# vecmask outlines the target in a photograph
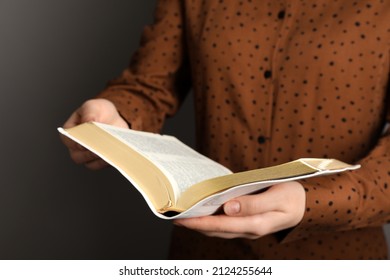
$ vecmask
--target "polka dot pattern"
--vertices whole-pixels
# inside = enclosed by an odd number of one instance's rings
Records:
[[[112,100],[120,112],[135,129],[159,131],[165,118],[174,114],[189,89],[193,88],[196,114],[197,146],[199,151],[236,171],[265,167],[303,157],[328,157],[361,164],[362,168],[356,171],[302,181],[307,195],[306,211],[302,222],[294,228],[253,241],[240,239],[228,240],[209,238],[181,228],[174,230],[171,258],[206,258],[325,259],[374,259],[387,258],[387,250],[381,226],[390,221],[390,135],[380,135],[387,117],[389,64],[390,2],[383,0],[292,1],[160,0],[157,5],[154,24],[145,28],[139,49],[122,75],[111,83],[99,96]]]

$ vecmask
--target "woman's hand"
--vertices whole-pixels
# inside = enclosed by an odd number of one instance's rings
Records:
[[[305,210],[305,205],[306,195],[303,187],[299,182],[293,181],[274,185],[264,192],[258,194],[241,196],[225,203],[223,209],[225,214],[185,219],[179,219],[174,221],[175,225],[183,226],[200,232],[208,236],[224,238],[242,238],[255,239],[278,231],[296,226],[302,220]]]
[[[75,111],[63,125],[64,128],[70,128],[85,122],[95,121],[120,127],[128,128],[127,122],[120,116],[113,103],[105,99],[91,99],[82,104],[82,106]],[[76,164],[84,164],[88,169],[97,170],[107,166],[107,163],[94,154],[75,142],[62,135],[60,136],[63,142],[68,149],[71,157]]]

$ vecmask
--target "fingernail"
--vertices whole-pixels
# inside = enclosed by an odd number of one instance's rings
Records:
[[[225,204],[224,210],[227,215],[231,215],[238,214],[240,211],[240,203],[237,201],[232,201]]]

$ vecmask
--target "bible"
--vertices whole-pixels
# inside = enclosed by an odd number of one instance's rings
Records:
[[[191,148],[172,136],[120,128],[105,124],[94,122],[88,122],[68,129],[58,128],[59,132],[91,151],[115,168],[139,191],[154,214],[159,217],[165,219],[184,218],[208,215],[215,213],[223,203],[235,197],[259,191],[277,183],[357,169],[360,165],[351,165],[335,159],[303,158],[282,164],[264,168],[234,173],[225,167]]]

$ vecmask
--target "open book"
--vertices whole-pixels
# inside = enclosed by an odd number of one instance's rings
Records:
[[[357,169],[360,165],[351,165],[332,159],[315,159],[311,158],[301,159],[275,166],[243,172],[234,173],[220,164],[202,155],[181,142],[176,137],[120,128],[91,121],[69,129],[58,128],[60,132],[96,154],[123,174],[142,195],[151,209],[158,217],[166,219],[192,217],[214,214],[224,202],[238,196],[255,192],[277,183],[350,170]]]

